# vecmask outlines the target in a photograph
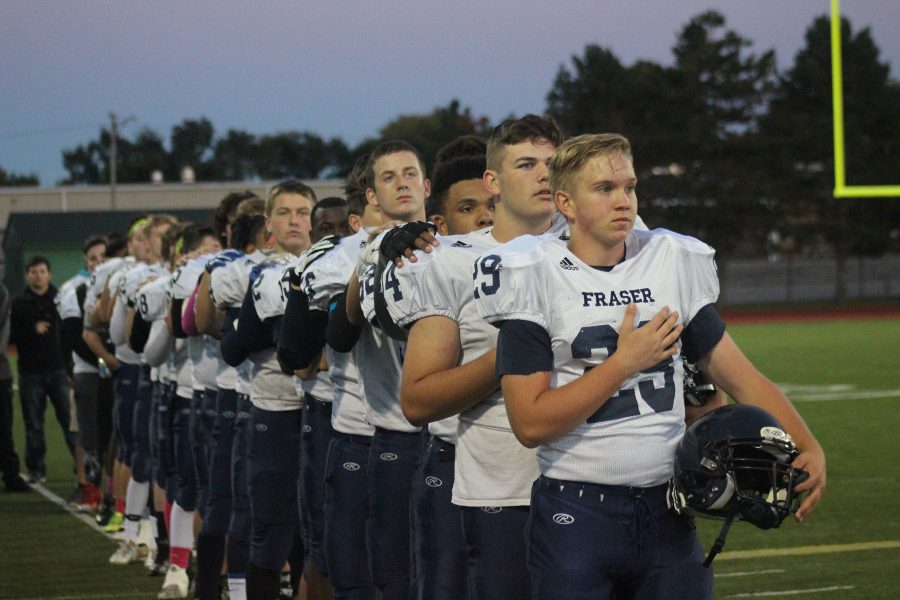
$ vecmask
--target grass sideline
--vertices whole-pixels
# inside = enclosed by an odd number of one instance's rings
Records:
[[[900,398],[887,394],[900,389],[897,348],[900,341],[900,319],[865,319],[729,326],[729,331],[758,368],[779,384],[792,386],[797,406],[826,449],[829,471],[828,492],[814,515],[802,525],[787,521],[779,530],[764,532],[740,522],[733,527],[722,555],[716,562],[716,598],[751,597],[755,595],[879,599],[896,597],[895,575],[900,569],[900,548],[891,547],[849,551],[845,544],[900,540],[900,511],[896,500],[900,487],[896,470],[897,444],[894,426],[900,419]],[[36,493],[25,495],[0,494],[0,599],[71,599],[154,598],[162,579],[147,577],[141,567],[112,568],[105,562],[116,545],[67,514]],[[54,418],[47,415],[49,488],[64,498],[72,489],[70,463]],[[728,552],[763,549],[773,550],[829,545],[824,553],[731,559]],[[697,525],[705,545],[709,547],[721,523],[700,520]],[[872,392],[873,397],[849,399],[834,398],[855,391]],[[24,438],[17,404],[16,439],[21,450]],[[829,394],[816,396],[814,386],[831,386]]]

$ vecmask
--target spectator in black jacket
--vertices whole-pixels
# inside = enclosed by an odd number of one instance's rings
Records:
[[[8,290],[4,285],[0,284],[0,470],[7,491],[14,492],[28,491],[30,489],[20,475],[19,457],[16,453],[13,436],[13,407],[12,374],[8,358],[5,351],[8,344],[10,331],[10,298]]]
[[[10,341],[17,346],[18,356],[19,390],[26,430],[25,464],[29,471],[32,482],[43,483],[46,479],[44,420],[47,399],[50,399],[70,452],[73,456],[77,434],[70,432],[69,392],[65,364],[60,341],[60,319],[54,301],[57,291],[51,284],[50,262],[44,257],[34,256],[26,264],[26,279],[28,286],[24,293],[13,301],[11,312],[11,330]]]

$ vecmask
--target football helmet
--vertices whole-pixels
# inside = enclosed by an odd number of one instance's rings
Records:
[[[683,360],[684,372],[684,379],[683,386],[685,403],[692,406],[702,406],[715,396],[717,390],[716,385],[706,379],[704,375],[693,363]]]
[[[707,561],[708,565],[724,543],[724,538],[733,520],[747,521],[762,529],[777,528],[799,505],[801,495],[796,492],[795,487],[808,477],[808,473],[791,465],[799,453],[792,439],[773,416],[763,409],[748,405],[730,405],[710,412],[699,419],[687,430],[676,451],[675,466],[675,488],[681,505],[702,516],[725,519],[726,523]]]

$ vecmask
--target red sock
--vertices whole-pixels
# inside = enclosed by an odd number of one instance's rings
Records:
[[[125,500],[123,499],[116,499],[115,505],[116,509],[116,511],[121,513],[124,514],[125,512]]]
[[[191,555],[191,551],[189,548],[175,547],[171,547],[169,558],[171,564],[174,564],[182,568],[187,569]]]
[[[164,507],[164,519],[167,533],[171,533],[171,518],[172,504],[166,499]]]

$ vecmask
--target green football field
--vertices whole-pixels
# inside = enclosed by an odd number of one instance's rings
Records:
[[[731,334],[759,368],[786,390],[823,445],[828,459],[828,490],[814,515],[802,525],[786,521],[779,530],[760,531],[744,523],[734,524],[723,552],[715,561],[716,598],[896,598],[900,556],[900,487],[897,474],[900,444],[900,318],[731,326]],[[162,579],[148,577],[141,566],[112,568],[106,562],[116,544],[36,493],[16,495],[0,493],[0,599],[80,599],[155,598]],[[74,486],[71,466],[55,421],[48,413],[49,489],[64,498]],[[719,529],[719,522],[701,521],[699,526],[704,544],[711,544]],[[24,438],[17,408],[16,440],[21,451]]]

